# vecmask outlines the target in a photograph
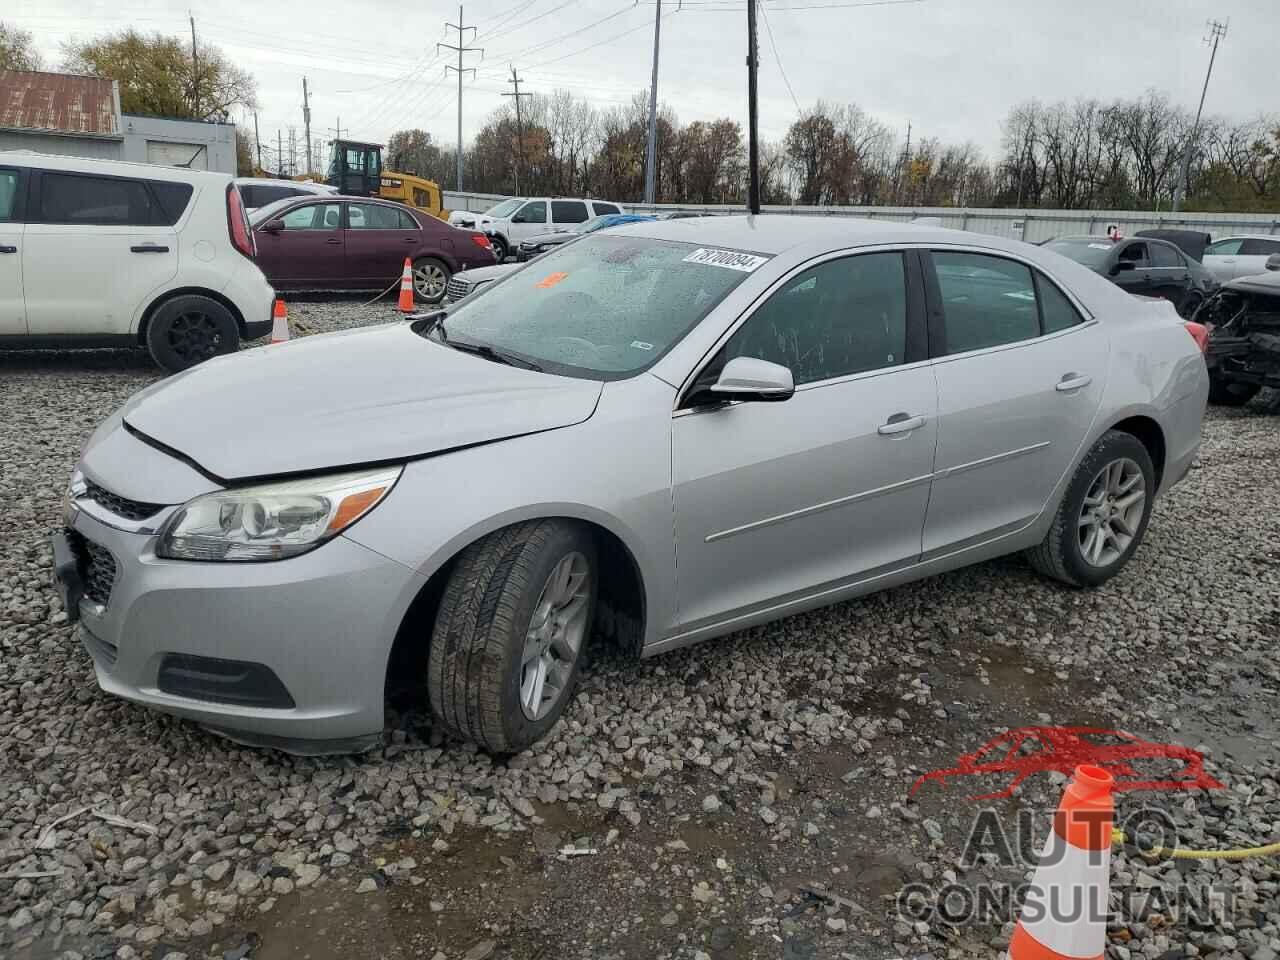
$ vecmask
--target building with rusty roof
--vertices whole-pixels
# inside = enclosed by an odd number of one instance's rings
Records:
[[[235,125],[130,114],[121,112],[118,82],[104,77],[36,71],[0,70],[0,150],[30,150],[41,153],[186,166],[236,174]]]

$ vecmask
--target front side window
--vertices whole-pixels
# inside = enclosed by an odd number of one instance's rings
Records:
[[[804,271],[786,283],[733,334],[723,349],[723,360],[746,356],[777,363],[790,369],[796,386],[901,364],[906,351],[907,315],[905,272],[902,253],[866,254],[830,261]]]
[[[484,215],[497,219],[501,219],[510,215],[517,209],[518,209],[523,201],[520,199],[508,199],[492,207],[484,212]]]
[[[621,236],[604,231],[557,248],[493,286],[482,297],[466,298],[443,323],[445,342],[484,344],[537,364],[548,372],[594,379],[619,379],[634,375],[656,362],[743,280],[766,261],[766,257],[702,249],[693,244]],[[723,265],[724,260],[734,260],[738,268]]]
[[[1239,254],[1244,241],[1238,237],[1231,239],[1226,239],[1210,244],[1205,250],[1205,255],[1230,256],[1234,256]]]
[[[14,218],[19,180],[18,170],[4,170],[0,169],[0,222],[10,221]]]
[[[287,230],[337,230],[340,226],[340,204],[307,204],[293,209],[282,217]]]
[[[537,224],[545,223],[547,215],[547,205],[545,201],[530,201],[513,218],[513,222]]]
[[[945,314],[946,353],[955,354],[1039,337],[1040,327],[1034,283],[1030,268],[1018,262],[988,255],[934,251],[932,255]]]
[[[1132,262],[1136,267],[1150,267],[1150,262],[1146,243],[1130,243],[1123,247],[1118,256],[1118,262]]]
[[[579,201],[572,201],[554,200],[551,205],[552,215],[552,222],[559,224],[574,224],[586,222],[589,217],[586,203]]]
[[[1280,252],[1280,241],[1255,238],[1245,239],[1240,245],[1240,255],[1258,255],[1269,256]]]
[[[45,172],[41,178],[40,222],[55,224],[136,225],[150,226],[163,221],[163,214],[154,208],[150,193],[143,181],[120,178],[112,178]]]
[[[1148,246],[1152,266],[1156,268],[1180,268],[1184,266],[1176,251],[1173,247],[1158,243],[1153,243]]]

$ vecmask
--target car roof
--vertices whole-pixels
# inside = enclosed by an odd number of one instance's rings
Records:
[[[135,177],[156,180],[170,180],[178,182],[195,183],[204,180],[226,185],[234,179],[228,174],[217,172],[139,162],[45,154],[28,150],[10,151],[0,151],[0,161],[12,165],[90,174],[96,173],[111,176]]]
[[[1276,241],[1280,241],[1280,234],[1231,234],[1231,235],[1218,238],[1213,241],[1215,243],[1231,240],[1243,240],[1252,239]]]
[[[283,186],[321,193],[331,193],[336,192],[336,188],[330,185],[316,182],[296,181],[289,179],[262,177],[236,177],[234,181],[237,185]]]

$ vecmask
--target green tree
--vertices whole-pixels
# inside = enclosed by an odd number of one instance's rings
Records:
[[[180,39],[159,34],[146,35],[130,29],[118,33],[105,35],[83,43],[65,45],[63,68],[72,72],[91,73],[120,82],[121,111],[188,119],[225,121],[233,107],[253,108],[257,105],[255,81],[251,75],[228,62],[218,49],[207,45],[199,48],[193,65],[190,47]]]
[[[256,167],[255,157],[256,143],[251,129],[239,125],[236,130],[236,159],[238,176],[257,176],[259,172]]]
[[[7,69],[27,71],[36,71],[42,68],[41,57],[34,47],[32,35],[28,32],[24,31],[0,21],[0,69]]]

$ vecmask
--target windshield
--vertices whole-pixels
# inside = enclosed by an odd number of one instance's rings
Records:
[[[298,200],[298,196],[291,196],[274,201],[251,212],[249,218],[251,226],[256,226],[271,218],[294,202]]]
[[[447,339],[483,344],[532,362],[550,372],[596,379],[619,379],[634,375],[654,363],[767,258],[727,253],[718,259],[736,259],[737,267],[689,260],[696,253],[703,262],[720,252],[703,250],[694,245],[601,232],[559,248],[494,285],[484,296],[462,303],[443,325]]]
[[[1068,238],[1045,243],[1045,248],[1056,252],[1089,267],[1094,268],[1104,265],[1114,245],[1106,239],[1090,238]]]
[[[497,218],[503,218],[509,215],[523,203],[522,199],[514,198],[503,201],[487,210],[483,215]]]

